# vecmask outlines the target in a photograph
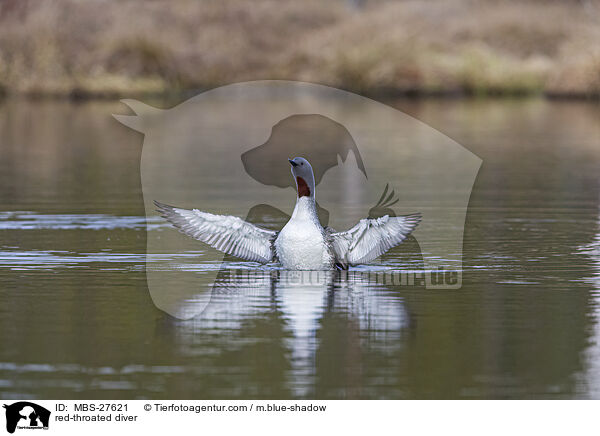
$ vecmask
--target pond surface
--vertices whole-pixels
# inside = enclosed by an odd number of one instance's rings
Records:
[[[233,269],[253,269],[245,262],[204,266],[220,268],[229,285],[214,292],[207,310],[191,320],[173,318],[154,306],[146,282],[146,232],[171,231],[159,217],[146,220],[140,178],[141,135],[115,122],[110,113],[125,113],[122,105],[112,102],[4,101],[0,108],[0,399],[103,399],[138,398],[219,399],[247,398],[396,399],[429,398],[600,398],[600,105],[587,102],[552,102],[540,100],[422,101],[401,100],[388,103],[446,134],[483,159],[470,201],[464,235],[462,289],[434,290],[419,286],[378,283],[351,276],[343,280],[324,275],[319,283],[299,287],[269,269],[259,270],[251,287],[228,276]],[[418,245],[413,240],[385,255],[377,268],[418,268]],[[203,245],[186,253],[202,265]]]

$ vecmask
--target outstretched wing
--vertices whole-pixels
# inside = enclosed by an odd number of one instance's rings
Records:
[[[246,260],[264,263],[270,262],[274,257],[273,242],[278,232],[262,229],[237,217],[224,215],[216,215],[200,211],[195,209],[191,210],[178,208],[154,201],[160,214],[184,234],[203,242],[220,251]]]
[[[352,228],[344,232],[330,233],[331,244],[338,261],[342,264],[348,264],[353,265],[370,262],[402,242],[415,228],[421,220],[421,215],[417,213],[403,216],[391,217],[387,215],[376,219],[363,219]]]

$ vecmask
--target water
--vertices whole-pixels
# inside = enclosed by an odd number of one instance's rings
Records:
[[[114,102],[71,103],[59,101],[6,101],[0,107],[0,398],[50,398],[197,398],[600,398],[600,199],[598,170],[600,163],[600,106],[586,102],[550,102],[538,100],[388,102],[450,136],[484,160],[472,193],[465,228],[462,289],[432,291],[417,283],[413,286],[381,284],[355,277],[342,280],[325,274],[312,285],[296,285],[286,272],[260,269],[250,285],[232,274],[241,268],[256,272],[254,265],[230,259],[225,265],[201,262],[206,247],[199,245],[183,254],[155,254],[148,262],[187,261],[193,270],[221,269],[220,281],[204,314],[186,322],[169,316],[155,307],[146,284],[146,224],[139,169],[142,137],[109,117],[124,108]],[[418,247],[412,239],[371,268],[419,269]],[[161,219],[149,219],[150,232],[169,231]]]

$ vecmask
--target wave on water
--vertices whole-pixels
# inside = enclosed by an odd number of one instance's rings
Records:
[[[9,212],[0,212],[0,230],[65,230],[82,229],[89,230],[122,229],[139,229],[146,228],[153,230],[170,226],[161,217],[131,216],[117,216],[105,214],[39,214],[34,212],[24,211],[13,211]]]

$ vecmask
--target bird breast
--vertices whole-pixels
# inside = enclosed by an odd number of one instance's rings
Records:
[[[331,268],[333,257],[326,242],[322,229],[310,220],[305,220],[291,219],[281,231],[275,242],[276,253],[282,265],[285,269],[296,270],[319,270]]]

